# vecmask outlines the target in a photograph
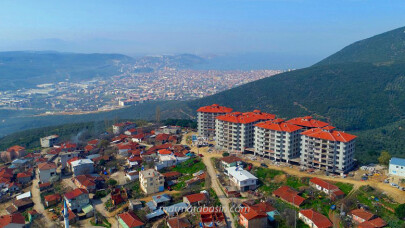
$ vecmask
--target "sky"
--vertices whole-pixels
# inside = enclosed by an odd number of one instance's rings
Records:
[[[405,26],[405,1],[355,0],[225,0],[114,0],[59,1],[31,0],[1,0],[0,5],[0,51],[27,50],[49,50],[91,53],[121,53],[133,56],[144,55],[189,53],[203,55],[211,54],[270,53],[287,57],[311,60],[324,58],[351,43],[386,31]]]

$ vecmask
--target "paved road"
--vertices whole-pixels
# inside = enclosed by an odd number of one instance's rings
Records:
[[[215,169],[212,163],[210,158],[214,156],[210,156],[206,153],[204,153],[205,155],[202,160],[206,166],[211,179],[211,185],[214,190],[216,193],[222,205],[223,210],[225,215],[228,226],[229,227],[235,228],[236,226],[229,207],[230,201],[223,192],[219,184]]]
[[[38,182],[39,180],[39,175],[37,171],[36,176],[36,177],[33,181],[33,183],[31,189],[32,199],[34,203],[34,207],[33,207],[38,213],[42,215],[46,222],[46,226],[49,227],[55,227],[55,226],[54,222],[49,219],[41,200],[39,186]]]

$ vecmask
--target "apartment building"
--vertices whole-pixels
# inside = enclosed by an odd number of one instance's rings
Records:
[[[253,112],[249,112],[243,113],[239,112],[235,112],[220,116],[216,117],[216,125],[215,127],[216,135],[215,139],[217,148],[230,151],[243,151],[247,148],[253,148],[254,142],[254,126],[255,124],[263,121],[275,119],[275,114],[264,113],[259,110],[254,110]]]
[[[303,128],[302,131],[308,130],[314,128],[322,128],[328,126],[329,124],[325,122],[317,120],[312,118],[312,116],[307,116],[303,117],[299,117],[288,120],[285,122],[299,126]]]
[[[302,136],[301,141],[301,167],[313,168],[335,173],[346,173],[352,169],[354,165],[355,140],[356,136],[336,130],[331,126],[326,126],[328,127],[310,129],[301,133]]]
[[[220,106],[217,104],[212,104],[214,105],[201,107],[197,110],[197,115],[198,133],[200,136],[209,137],[215,137],[215,121],[217,116],[223,115],[232,112],[232,108],[228,108],[226,107]]]
[[[298,158],[300,154],[300,148],[301,134],[303,127],[291,124],[286,122],[282,119],[279,119],[262,122],[256,124],[254,130],[254,154],[257,155],[268,158],[275,161],[287,162],[288,163],[290,159]]]
[[[164,176],[157,171],[153,169],[147,169],[149,170],[140,171],[139,174],[140,188],[147,194],[151,194],[159,192],[164,191]]]

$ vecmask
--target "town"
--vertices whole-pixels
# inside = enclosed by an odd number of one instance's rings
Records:
[[[136,65],[127,64],[122,66],[122,72],[118,75],[113,75],[107,78],[96,78],[86,81],[62,81],[58,83],[39,84],[36,88],[29,88],[17,90],[4,91],[0,91],[0,109],[30,110],[37,114],[58,114],[71,113],[76,114],[90,112],[107,111],[138,104],[149,101],[160,100],[187,100],[204,97],[210,95],[253,81],[272,76],[282,72],[279,70],[256,70],[246,71],[232,70],[228,71],[214,70],[193,70],[185,69],[165,68],[150,72],[136,72]]]
[[[197,129],[183,126],[163,126],[159,123],[137,123],[133,121],[116,122],[102,134],[80,143],[61,140],[61,135],[49,135],[37,138],[42,148],[30,149],[17,144],[1,152],[0,185],[0,227],[87,227],[91,226],[114,227],[165,227],[176,228],[199,227],[205,228],[216,227],[367,227],[400,227],[404,225],[405,211],[405,159],[393,157],[384,164],[358,165],[354,157],[356,136],[336,129],[328,123],[309,116],[298,117],[287,120],[279,118],[275,114],[254,110],[244,113],[235,111],[231,108],[214,104],[196,109]]]

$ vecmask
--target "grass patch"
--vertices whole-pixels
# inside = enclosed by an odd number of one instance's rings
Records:
[[[292,176],[289,176],[286,181],[286,185],[291,187],[295,189],[298,189],[303,186],[308,186],[308,178],[300,178]]]
[[[270,169],[259,167],[255,169],[255,176],[260,179],[263,180],[268,179],[268,178],[272,179],[276,176],[279,175],[284,174],[284,172],[277,170]]]
[[[351,192],[353,188],[353,184],[339,182],[335,182],[334,185],[335,185],[347,195]]]
[[[179,164],[171,170],[174,171],[176,171],[181,173],[184,174],[192,174],[197,172],[201,170],[205,170],[205,166],[201,160],[202,159],[196,158],[192,159],[189,159],[186,161]]]
[[[213,190],[215,189],[210,188],[209,191],[210,197],[212,200],[211,204],[214,206],[221,206],[221,204],[217,195],[215,191]]]

